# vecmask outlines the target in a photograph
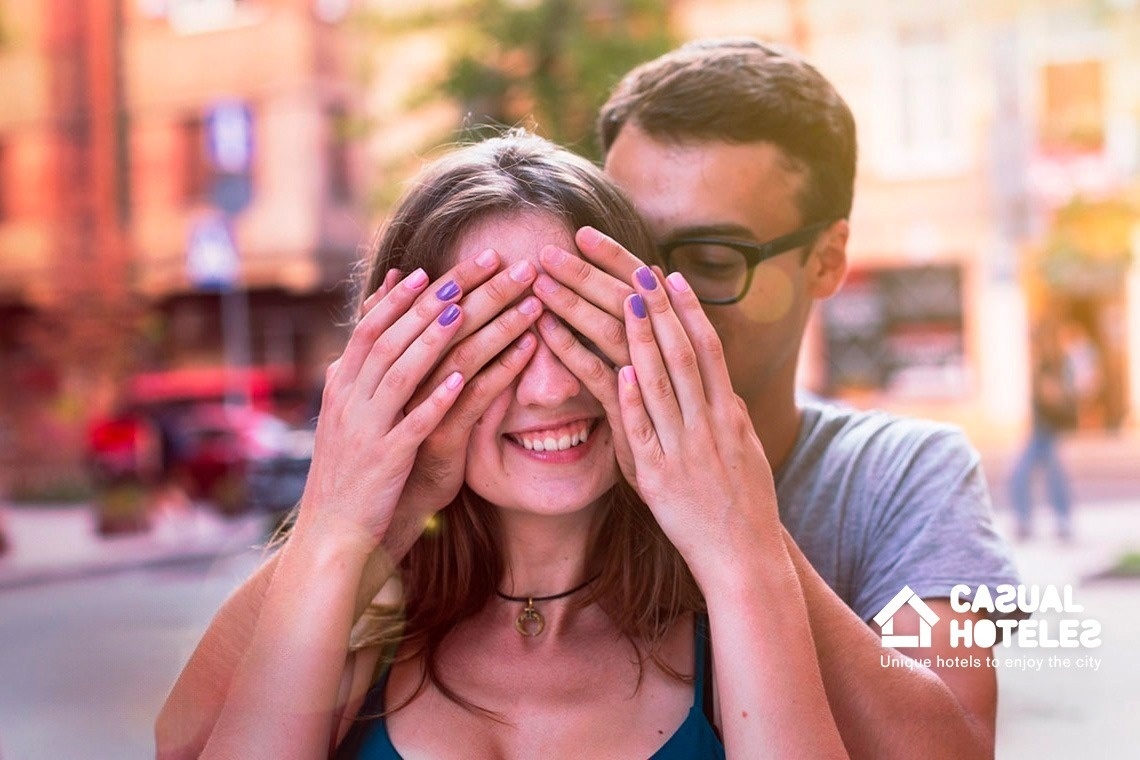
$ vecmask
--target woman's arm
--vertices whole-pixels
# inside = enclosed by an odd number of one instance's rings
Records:
[[[743,402],[733,393],[719,339],[682,275],[672,274],[663,282],[644,266],[632,278],[635,294],[625,300],[625,319],[632,365],[621,368],[618,385],[623,427],[635,462],[637,487],[665,533],[684,557],[707,600],[721,730],[729,757],[847,757],[827,700],[804,599],[792,560],[783,542],[771,470]]]
[[[419,537],[427,518],[454,498],[462,483],[467,438],[474,423],[492,401],[525,366],[535,345],[533,340],[517,342],[515,350],[504,350],[530,327],[539,314],[525,311],[522,304],[506,310],[532,282],[535,274],[533,266],[516,267],[486,279],[493,269],[466,261],[440,279],[454,279],[468,295],[462,301],[464,316],[452,348],[414,395],[410,404],[415,405],[456,371],[469,379],[452,409],[418,449],[414,465],[377,551],[372,552],[365,564],[357,591],[352,618],[357,619],[391,576],[392,571]],[[172,760],[198,756],[218,717],[238,665],[248,649],[269,588],[283,553],[279,551],[264,562],[221,606],[174,685],[154,726],[159,758]],[[383,286],[362,305],[362,320],[397,283],[399,273],[393,270],[385,279]]]

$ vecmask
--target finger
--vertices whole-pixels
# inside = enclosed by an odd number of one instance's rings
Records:
[[[365,362],[371,353],[376,342],[395,322],[399,317],[408,311],[428,285],[428,275],[421,269],[416,269],[381,298],[360,320],[354,328],[339,363],[334,381],[339,387],[355,383]],[[435,318],[433,313],[428,320]]]
[[[622,283],[628,283],[633,272],[644,263],[616,241],[591,226],[579,228],[575,236],[575,241],[584,258]]]
[[[516,301],[529,290],[536,276],[536,268],[532,262],[524,259],[516,262],[506,270],[497,273],[491,278],[472,290],[468,290],[462,302],[465,316],[464,326],[457,335],[457,340],[461,340],[480,329]],[[468,378],[472,375],[465,373]]]
[[[365,299],[360,308],[358,318],[362,318],[400,281],[402,275],[399,269],[392,268],[387,272],[379,288]]]
[[[628,284],[630,274],[614,275],[586,260],[555,246],[546,246],[540,253],[539,259],[545,271],[553,279],[615,318],[620,318],[623,301],[632,291]],[[605,238],[608,243],[626,254],[633,266],[628,269],[630,273],[642,263],[609,238]]]
[[[455,344],[413,396],[411,404],[417,403],[425,396],[444,378],[456,370],[471,379],[535,322],[542,313],[542,304],[535,296],[528,296],[515,306],[507,309],[477,331]],[[465,326],[472,320],[464,300]],[[457,336],[462,335],[465,328],[461,328]]]
[[[492,402],[517,378],[533,357],[538,341],[534,333],[526,332],[516,340],[494,360],[468,382],[463,394],[451,413],[441,422],[437,436],[432,437],[433,442],[437,439],[459,445],[461,451],[465,451],[470,431],[487,410]]]
[[[591,346],[602,353],[613,366],[629,364],[628,345],[623,321],[599,308],[568,287],[563,286],[547,274],[539,274],[535,281],[534,291],[547,307],[587,339]],[[632,290],[627,287],[627,295]]]
[[[666,287],[676,315],[683,327],[696,354],[697,363],[708,403],[714,408],[729,409],[735,404],[738,398],[733,390],[731,378],[727,367],[722,341],[694,293],[681,273],[676,271],[665,278]]]
[[[664,453],[654,425],[645,406],[638,375],[633,366],[627,365],[620,369],[618,375],[618,393],[621,412],[622,426],[635,459],[646,469],[656,468],[664,464]],[[643,472],[640,466],[638,472]]]
[[[397,360],[420,336],[424,335],[430,324],[450,312],[452,322],[459,313],[450,310],[462,296],[462,290],[455,280],[449,279],[444,282],[433,283],[417,300],[386,329],[375,337],[353,383],[353,393],[357,398],[370,399],[375,395],[379,384]],[[362,324],[372,321],[375,314],[381,314],[388,309],[387,301],[383,301],[363,320]],[[451,329],[448,336],[453,336],[455,331]]]
[[[439,360],[460,328],[463,317],[463,307],[453,303],[447,306],[433,323],[396,358],[380,380],[372,397],[379,406],[377,413],[380,420],[393,419],[400,415],[415,391]],[[453,377],[462,373],[453,373],[447,377]]]
[[[453,373],[437,386],[425,401],[414,407],[393,429],[393,433],[405,441],[407,445],[418,447],[437,427],[446,414],[453,406],[460,395],[464,385],[464,377],[459,373]]]
[[[708,419],[709,405],[698,364],[696,352],[677,314],[662,283],[649,267],[644,266],[636,270],[633,279],[636,289],[644,300],[655,339],[684,421],[691,429],[701,425]]]
[[[635,483],[635,464],[622,425],[620,405],[617,395],[616,369],[607,361],[585,346],[570,329],[552,314],[546,314],[538,321],[539,334],[555,355],[582,383],[591,394],[600,401],[610,423],[618,462],[627,480]]]
[[[378,384],[396,360],[443,310],[492,276],[498,268],[501,257],[492,249],[486,249],[475,256],[465,259],[453,267],[433,284],[427,293],[421,295],[411,310],[401,316],[380,334],[371,329],[367,334],[373,336],[374,343],[368,353],[366,366],[363,362],[356,378],[357,391],[369,399],[374,395]],[[371,312],[364,321],[372,319]]]
[[[625,305],[627,334],[629,340],[632,365],[635,369],[642,402],[663,445],[669,445],[676,440],[677,433],[683,426],[683,420],[676,395],[653,331],[652,325],[642,296],[636,293],[628,298]],[[665,431],[674,431],[667,435]]]

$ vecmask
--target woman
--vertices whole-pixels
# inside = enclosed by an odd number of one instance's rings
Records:
[[[803,605],[783,603],[778,588],[757,588],[758,566],[775,561],[796,582],[789,556],[756,556],[754,535],[778,529],[775,506],[746,503],[747,481],[771,477],[746,413],[732,392],[714,333],[684,280],[675,273],[664,281],[644,266],[615,300],[622,305],[628,344],[595,323],[565,324],[548,313],[553,280],[537,272],[540,252],[557,255],[608,235],[644,258],[653,247],[631,208],[594,166],[533,136],[514,134],[454,152],[430,167],[401,202],[371,258],[361,318],[341,358],[329,369],[312,468],[292,533],[267,574],[255,626],[228,683],[216,720],[207,718],[206,756],[318,757],[334,751],[361,757],[693,757],[840,756],[844,752],[827,706]],[[399,565],[400,604],[374,606],[353,630],[357,597],[390,571],[372,571],[385,547],[405,545],[415,541]],[[513,340],[485,365],[464,356],[483,355]],[[470,380],[454,366],[478,367]],[[512,304],[489,315],[488,303]]]

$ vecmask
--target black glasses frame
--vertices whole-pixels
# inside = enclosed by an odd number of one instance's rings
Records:
[[[719,245],[733,249],[745,257],[747,272],[742,289],[735,297],[727,299],[710,299],[698,297],[699,301],[706,304],[725,305],[740,302],[749,291],[756,267],[764,261],[807,244],[817,235],[834,222],[824,221],[805,226],[787,234],[763,243],[759,243],[743,240],[712,237],[693,237],[679,238],[660,245],[659,249],[668,272],[675,271],[671,265],[671,256],[674,250],[685,245]]]

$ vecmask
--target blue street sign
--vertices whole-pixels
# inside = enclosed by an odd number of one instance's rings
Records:
[[[251,111],[245,103],[238,101],[218,101],[207,110],[204,121],[207,156],[216,172],[226,174],[245,174],[250,172],[252,165],[254,142]]]
[[[187,273],[191,282],[198,288],[226,290],[232,288],[237,282],[240,271],[240,259],[232,236],[224,217],[211,215],[198,219],[191,227],[187,251]]]

